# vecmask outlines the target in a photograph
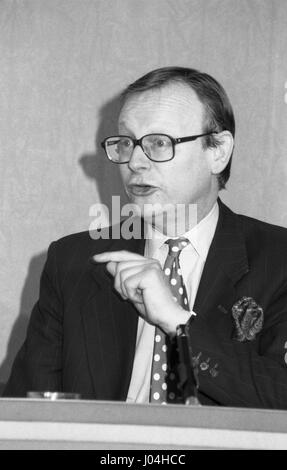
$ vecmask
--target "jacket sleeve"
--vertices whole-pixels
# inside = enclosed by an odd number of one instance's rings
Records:
[[[203,398],[212,399],[213,403],[218,405],[277,409],[287,409],[287,282],[278,289],[265,310],[265,325],[254,341],[240,342],[232,338],[232,319],[228,319],[228,326],[221,320],[216,321],[213,317],[212,324],[210,318],[200,318],[191,325],[191,339],[193,347],[193,354],[199,358],[199,390]]]
[[[10,376],[3,393],[3,397],[25,397],[28,391],[62,391],[62,322],[63,308],[58,281],[55,251],[55,244],[53,243],[49,246],[48,255],[41,277],[39,299],[33,308],[28,327],[26,339],[15,359]]]

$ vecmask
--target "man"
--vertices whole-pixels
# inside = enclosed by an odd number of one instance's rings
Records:
[[[126,400],[130,402],[180,403],[182,399],[178,379],[178,359],[174,341],[178,325],[188,324],[194,361],[198,370],[198,397],[201,404],[250,407],[287,408],[287,378],[286,361],[287,331],[287,231],[250,218],[234,214],[217,197],[229,177],[235,129],[233,112],[225,91],[212,77],[192,69],[172,67],[154,70],[125,89],[119,120],[118,135],[106,138],[103,145],[110,160],[118,164],[126,192],[144,218],[146,239],[113,239],[104,237],[96,241],[86,233],[68,236],[51,245],[41,281],[40,297],[32,313],[26,340],[15,361],[4,396],[25,396],[28,390],[48,390],[80,393],[83,398],[106,400]],[[177,208],[196,207],[197,217],[196,223]]]

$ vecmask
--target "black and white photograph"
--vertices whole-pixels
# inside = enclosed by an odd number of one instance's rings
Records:
[[[191,465],[198,451],[260,451],[287,450],[287,0],[0,0],[0,450],[97,450],[97,465],[121,465],[135,470],[164,465]]]

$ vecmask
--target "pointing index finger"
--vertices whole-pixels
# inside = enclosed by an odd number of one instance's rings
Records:
[[[122,251],[118,251],[104,252],[93,256],[93,260],[99,263],[106,263],[111,261],[116,262],[126,261],[141,260],[145,257],[136,253],[131,252],[124,250],[120,250]]]

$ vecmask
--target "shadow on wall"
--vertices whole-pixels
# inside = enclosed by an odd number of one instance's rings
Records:
[[[99,192],[100,202],[108,207],[110,216],[111,215],[112,205],[112,195],[120,195],[121,206],[129,201],[128,200],[123,188],[119,172],[119,165],[114,164],[108,160],[102,147],[101,146],[101,142],[105,137],[118,134],[117,121],[120,109],[120,95],[117,95],[100,108],[99,113],[99,124],[96,136],[96,147],[94,153],[86,154],[82,155],[79,161],[79,163],[83,170],[85,175],[90,179],[94,180],[98,191]]]
[[[100,109],[99,114],[99,126],[96,135],[96,146],[95,153],[85,154],[80,157],[79,163],[86,176],[90,179],[94,180],[100,197],[100,202],[108,207],[111,215],[112,199],[113,194],[121,196],[121,205],[128,201],[124,191],[120,179],[118,166],[110,162],[105,155],[100,143],[106,136],[117,134],[117,120],[120,108],[120,102],[119,95],[117,95]],[[44,252],[32,258],[27,276],[21,297],[20,310],[18,317],[13,326],[8,344],[6,357],[0,367],[0,394],[4,387],[4,382],[8,379],[13,362],[17,353],[24,341],[31,312],[34,304],[38,297],[40,278],[46,258],[48,253]]]
[[[6,356],[0,367],[0,395],[3,390],[5,384],[4,383],[8,378],[10,373],[11,367],[17,353],[24,341],[26,335],[26,331],[32,308],[38,296],[40,276],[43,269],[47,254],[46,252],[43,252],[32,258],[29,267],[28,273],[21,296],[20,311],[18,316],[13,326],[8,343]]]

